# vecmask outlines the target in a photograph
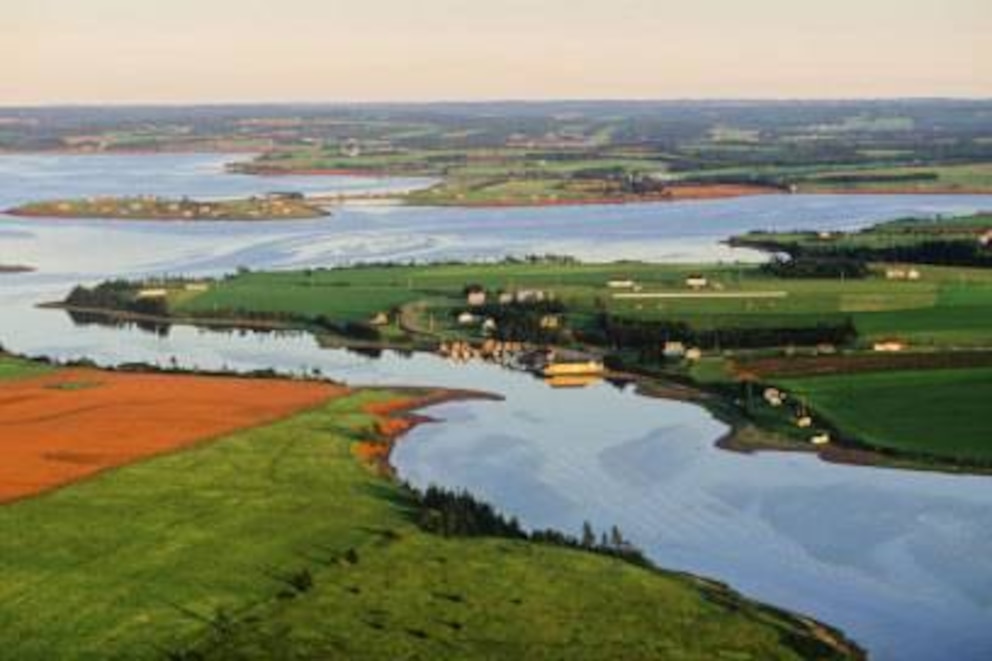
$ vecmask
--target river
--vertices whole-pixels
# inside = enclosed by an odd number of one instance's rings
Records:
[[[753,597],[812,615],[840,627],[880,659],[988,659],[992,653],[992,479],[829,465],[809,455],[776,454],[740,455],[716,449],[713,442],[727,430],[705,410],[687,403],[651,399],[605,384],[583,390],[552,390],[529,376],[484,364],[454,365],[434,356],[385,353],[379,360],[342,350],[322,350],[307,334],[216,333],[180,326],[161,336],[134,329],[74,325],[63,312],[35,309],[36,302],[61,298],[72,285],[117,276],[223,273],[239,266],[266,268],[344,264],[364,261],[481,258],[548,252],[601,260],[632,258],[685,261],[757,259],[756,253],[731,249],[719,243],[730,234],[751,229],[848,229],[895,217],[992,209],[990,196],[777,196],[721,201],[603,207],[473,210],[359,206],[339,208],[329,219],[253,224],[23,220],[0,215],[0,262],[37,266],[36,273],[0,276],[0,343],[12,351],[62,358],[90,357],[105,365],[134,361],[212,368],[302,370],[317,367],[331,377],[354,384],[418,384],[480,389],[504,395],[505,402],[452,402],[429,411],[442,423],[420,426],[402,441],[393,457],[402,476],[414,483],[466,487],[531,526],[577,531],[585,519],[601,530],[615,524],[660,565],[717,578]],[[161,156],[0,156],[0,209],[41,198],[147,193],[215,197],[279,190],[388,192],[423,185],[423,181],[350,178],[261,178],[224,174],[225,155],[169,155]]]

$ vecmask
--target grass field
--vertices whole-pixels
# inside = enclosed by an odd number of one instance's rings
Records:
[[[781,380],[781,385],[806,399],[814,410],[828,419],[844,433],[875,447],[960,461],[992,463],[992,423],[984,412],[992,398],[992,368],[959,370],[893,371]]]
[[[798,621],[690,578],[642,569],[617,559],[521,541],[488,538],[454,539],[427,535],[412,522],[415,504],[403,490],[354,458],[354,442],[375,438],[376,419],[367,412],[369,405],[397,400],[397,393],[365,390],[270,426],[243,431],[204,446],[134,465],[44,496],[0,507],[0,554],[5,568],[0,588],[0,647],[5,657],[26,661],[55,659],[270,658],[569,658],[804,659],[840,657]]]
[[[697,328],[808,326],[852,318],[864,343],[895,336],[923,347],[992,345],[992,270],[949,267],[919,267],[922,279],[912,282],[886,280],[879,266],[876,274],[865,280],[815,279],[782,279],[767,275],[755,267],[660,265],[641,263],[586,264],[542,263],[489,264],[382,267],[242,274],[213,283],[207,292],[195,293],[178,289],[170,296],[170,309],[175,315],[228,316],[243,312],[284,313],[311,319],[322,315],[337,321],[365,321],[374,315],[418,300],[428,303],[440,320],[449,319],[452,311],[464,308],[463,287],[474,282],[491,290],[540,289],[551,292],[566,305],[568,321],[579,327],[594,313],[602,310],[631,319],[684,321]],[[688,294],[684,279],[690,274],[703,274],[709,281],[708,298],[621,299],[606,285],[611,278],[634,279],[645,293]],[[764,291],[785,292],[780,298],[726,297]]]
[[[46,365],[4,355],[0,352],[0,382],[7,380],[22,379],[42,375],[51,372],[52,368]]]
[[[799,185],[801,192],[823,192],[850,191],[879,193],[890,192],[984,192],[992,190],[992,163],[976,163],[965,165],[944,165],[909,167],[858,169],[847,170],[835,169],[813,175],[801,181]],[[870,177],[904,177],[908,175],[935,175],[930,180],[885,181],[872,181]],[[830,180],[834,177],[851,177],[852,181],[836,182]],[[864,177],[864,181],[857,181],[857,177]]]

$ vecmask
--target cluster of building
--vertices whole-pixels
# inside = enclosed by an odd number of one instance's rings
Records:
[[[194,293],[203,293],[209,290],[210,286],[208,282],[200,282],[195,281],[183,283],[180,287],[172,287],[171,289],[166,287],[146,287],[139,290],[135,293],[135,298],[139,300],[166,299],[171,291],[184,291]]]
[[[607,289],[620,291],[624,290],[632,292],[641,292],[644,287],[632,279],[610,279],[607,283]],[[691,274],[685,278],[684,283],[686,287],[694,291],[699,291],[707,288],[711,286],[709,279],[705,276],[700,274]]]
[[[664,358],[671,360],[686,360],[692,362],[698,361],[702,358],[703,354],[701,349],[694,347],[687,347],[684,342],[676,341],[665,341],[662,346],[662,354]]]
[[[522,342],[506,342],[488,339],[479,345],[474,345],[465,341],[442,342],[438,348],[438,353],[442,356],[457,362],[468,362],[474,360],[483,360],[505,364],[512,364],[524,353],[526,349]]]
[[[780,408],[784,406],[789,398],[787,393],[777,388],[769,387],[764,390],[763,398],[768,405],[774,408]],[[814,425],[814,420],[801,406],[794,422],[797,427],[804,430],[811,429]],[[815,446],[822,446],[829,445],[832,440],[830,434],[826,432],[818,432],[809,438],[810,443]]]
[[[893,267],[887,269],[885,275],[888,280],[911,281],[919,281],[922,277],[921,272],[915,268],[905,268]]]

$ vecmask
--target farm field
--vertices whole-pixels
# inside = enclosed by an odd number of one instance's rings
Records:
[[[385,442],[377,411],[415,404],[426,393],[358,390],[279,422],[233,433],[210,443],[129,466],[55,492],[0,507],[0,550],[6,575],[0,587],[0,647],[14,659],[301,658],[466,658],[518,658],[524,650],[574,658],[602,658],[604,645],[633,659],[677,653],[681,658],[852,659],[856,652],[831,645],[831,632],[741,598],[720,587],[688,577],[641,568],[615,558],[515,539],[439,537],[417,527],[419,503],[409,493],[355,457],[359,442]],[[598,618],[607,603],[623,617]]]
[[[921,219],[905,219],[886,222],[856,232],[754,232],[731,238],[731,244],[790,254],[794,257],[854,257],[875,261],[900,261],[899,254],[907,261],[977,266],[982,259],[982,247],[980,243],[983,236],[992,230],[992,214],[981,213],[975,215],[953,218]],[[951,243],[956,252],[944,247],[942,252],[939,243]],[[931,254],[915,252],[911,250],[929,249]],[[926,258],[942,260],[934,262]]]
[[[675,320],[704,330],[737,327],[809,326],[852,319],[863,344],[895,336],[924,347],[992,345],[992,270],[949,267],[920,267],[921,280],[912,282],[886,280],[881,266],[872,277],[862,280],[776,278],[755,267],[661,265],[630,262],[607,264],[545,263],[374,267],[270,273],[244,273],[211,283],[206,292],[189,292],[179,285],[169,291],[169,315],[207,317],[281,315],[303,322],[323,317],[336,321],[364,323],[374,316],[421,300],[433,311],[442,328],[464,304],[463,288],[476,283],[492,291],[532,289],[551,291],[565,306],[565,316],[571,325],[582,328],[598,310],[634,320]],[[614,278],[635,279],[643,294],[686,295],[672,298],[630,298],[606,286]],[[683,283],[690,273],[705,276],[711,286],[702,292],[690,292]],[[779,291],[783,296],[753,298],[748,293]]]
[[[53,370],[48,366],[43,364],[12,357],[6,356],[0,353],[0,383],[10,380],[28,378],[49,373]]]
[[[88,369],[48,369],[42,366],[3,360],[0,368],[0,390],[0,503],[32,496],[144,458],[180,449],[232,431],[276,420],[345,393],[345,389],[324,384],[283,381],[148,374],[121,374]]]
[[[975,163],[964,165],[942,165],[911,167],[856,169],[834,169],[806,177],[799,184],[800,191],[806,192],[923,193],[983,192],[992,189],[992,163]]]
[[[992,368],[946,370],[894,371],[783,379],[779,383],[791,392],[805,398],[811,408],[828,419],[843,432],[871,446],[908,453],[986,464],[992,463],[992,425],[983,413],[992,399]]]

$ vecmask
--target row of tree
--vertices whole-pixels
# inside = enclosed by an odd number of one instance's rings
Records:
[[[613,526],[608,533],[604,531],[598,535],[589,522],[584,522],[580,538],[553,530],[526,532],[515,517],[507,518],[487,503],[478,500],[465,490],[454,491],[431,485],[423,492],[411,489],[420,507],[418,522],[421,528],[429,532],[450,537],[473,537],[486,536],[525,540],[583,550],[620,558],[642,566],[652,566],[645,556],[625,538],[617,526]]]
[[[847,257],[802,256],[789,258],[779,256],[764,264],[760,268],[763,272],[776,277],[790,279],[864,279],[871,273],[867,263],[862,259]]]
[[[809,346],[820,344],[844,345],[853,342],[857,337],[857,329],[849,317],[839,322],[821,322],[814,325],[796,326],[738,327],[698,329],[682,321],[664,320],[638,320],[601,313],[596,318],[594,329],[584,333],[582,339],[618,350],[629,350],[646,351],[650,354],[659,354],[665,342],[679,342],[706,350],[764,348],[790,345]]]
[[[811,257],[856,260],[867,262],[895,262],[928,264],[952,266],[992,267],[992,251],[977,240],[965,239],[933,239],[910,243],[874,244],[870,245],[832,244],[811,246],[790,243],[781,245],[780,249],[795,258]]]

